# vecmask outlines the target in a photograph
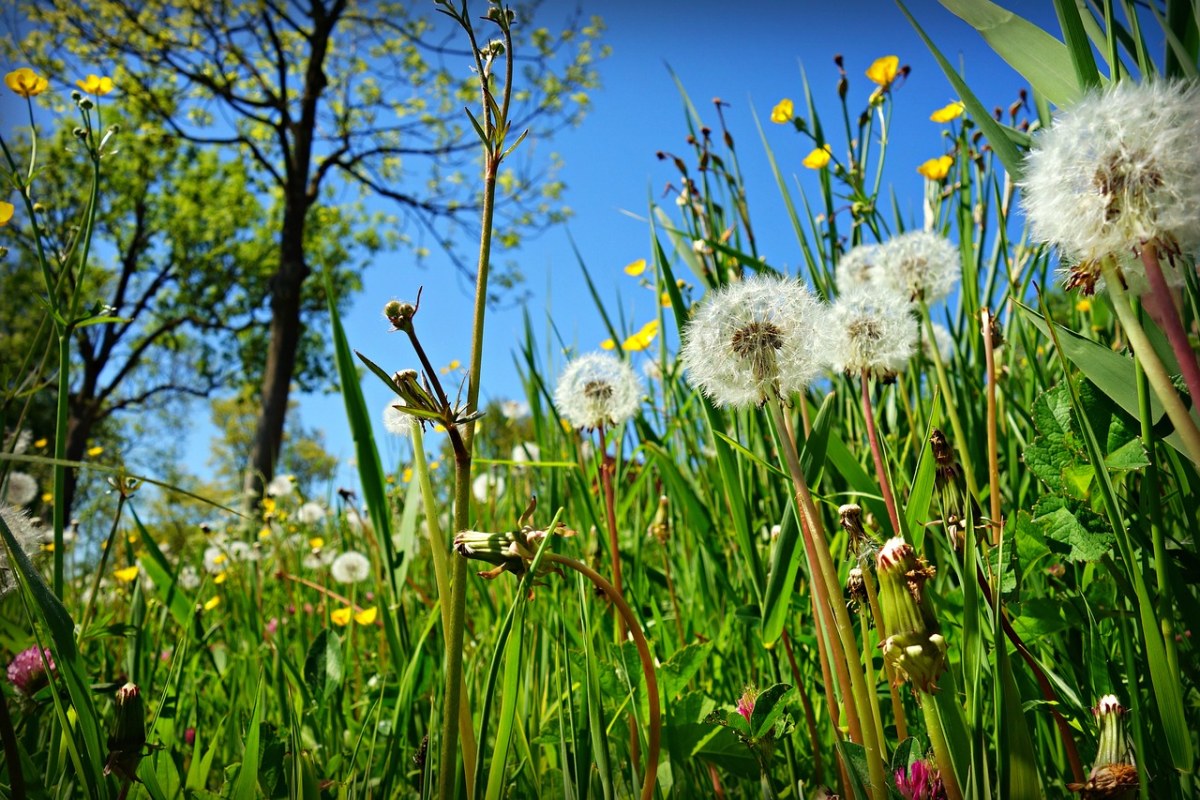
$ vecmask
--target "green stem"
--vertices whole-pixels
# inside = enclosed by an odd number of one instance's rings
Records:
[[[950,384],[940,352],[936,346],[930,348],[932,359],[945,406],[955,438],[954,446],[958,449],[960,462],[971,498],[979,498],[979,492],[968,448],[968,441],[954,399]],[[921,315],[929,341],[936,343],[936,338],[928,310],[922,300]]]
[[[962,800],[963,796],[958,780],[943,727],[938,697],[948,695],[950,702],[956,702],[951,686],[944,685],[939,693],[918,692],[929,738],[939,767],[939,774],[949,800]],[[953,684],[948,672],[943,677],[942,684]]]
[[[1115,312],[1138,359],[1142,364],[1149,382],[1165,409],[1175,429],[1179,434],[1189,457],[1194,465],[1200,465],[1200,431],[1184,406],[1168,374],[1131,307],[1130,301],[1115,267],[1106,259],[1103,265],[1103,272]]]

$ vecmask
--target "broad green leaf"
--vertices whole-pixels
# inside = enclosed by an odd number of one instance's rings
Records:
[[[661,685],[661,695],[668,700],[683,694],[687,685],[708,659],[714,647],[714,643],[712,641],[692,643],[677,651],[658,669]]]
[[[304,678],[311,696],[320,703],[333,696],[342,683],[344,671],[340,637],[333,631],[327,629],[320,632],[309,647],[304,664]]]
[[[253,710],[246,736],[245,748],[242,761],[232,788],[230,797],[239,798],[256,798],[261,750],[260,745],[260,730],[263,712],[262,689],[263,677],[261,677],[256,688]]]
[[[784,699],[792,692],[792,687],[785,684],[774,684],[758,694],[755,700],[750,720],[750,727],[752,735],[756,738],[760,738],[771,731],[772,727],[783,713],[785,709]]]
[[[1048,496],[1043,498],[1035,505],[1033,523],[1038,526],[1045,538],[1050,541],[1058,542],[1068,547],[1067,558],[1073,561],[1097,561],[1111,549],[1114,541],[1114,534],[1106,522],[1088,509],[1061,497]]]

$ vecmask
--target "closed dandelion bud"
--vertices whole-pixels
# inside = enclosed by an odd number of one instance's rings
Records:
[[[654,518],[648,528],[648,534],[656,539],[661,543],[665,543],[669,537],[670,533],[669,506],[669,500],[667,496],[663,495],[660,499]]]
[[[1124,718],[1127,711],[1114,695],[1105,695],[1093,710],[1099,730],[1099,740],[1096,758],[1086,783],[1072,783],[1067,787],[1079,793],[1084,800],[1130,800],[1138,795],[1139,781],[1133,755],[1133,750],[1125,729]]]
[[[113,733],[108,740],[109,755],[104,770],[105,774],[115,774],[127,780],[134,780],[146,741],[145,718],[145,706],[139,687],[131,682],[126,682],[116,693],[114,698],[116,705],[116,717]]]
[[[856,612],[867,599],[866,589],[863,571],[860,567],[853,567],[849,572],[846,584],[847,601],[847,605],[850,610]]]
[[[923,586],[935,572],[902,538],[895,537],[886,543],[877,558],[877,572],[879,583],[879,594],[886,638],[882,645],[885,657],[896,669],[898,674],[907,679],[918,692],[935,692],[937,680],[944,671],[947,646]]]

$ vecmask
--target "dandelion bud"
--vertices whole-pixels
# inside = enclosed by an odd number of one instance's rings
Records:
[[[1099,738],[1096,758],[1086,783],[1072,783],[1067,787],[1075,792],[1079,792],[1084,800],[1131,800],[1138,795],[1139,779],[1134,760],[1134,752],[1125,729],[1124,717],[1127,712],[1114,695],[1105,695],[1093,710],[1099,730]]]
[[[35,214],[41,214],[46,212],[46,206],[42,203],[38,202],[33,204],[33,210]]]
[[[126,682],[117,692],[114,698],[117,707],[114,729],[108,740],[109,755],[103,771],[106,775],[114,773],[127,780],[134,780],[146,741],[145,718],[145,706],[139,687],[131,682]]]
[[[848,92],[848,80],[844,74],[839,79],[837,83],[837,93],[840,99],[844,100]]]
[[[882,645],[885,658],[896,668],[897,674],[907,679],[918,692],[936,692],[936,681],[944,671],[947,646],[927,595],[923,590],[924,584],[933,577],[934,571],[902,538],[896,537],[888,541],[878,555],[877,564],[880,600],[886,638]]]

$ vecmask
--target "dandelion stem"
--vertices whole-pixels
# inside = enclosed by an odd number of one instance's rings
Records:
[[[794,654],[789,635],[783,630],[781,637],[799,698],[804,712],[807,731],[809,736],[814,770],[813,780],[818,784],[823,782],[823,766],[820,745],[812,703],[805,688]]]
[[[1157,322],[1162,326],[1178,362],[1193,403],[1200,402],[1200,366],[1182,323],[1170,289],[1166,283],[1158,256],[1158,249],[1154,242],[1149,242],[1142,248],[1141,256],[1151,288],[1149,295],[1145,298],[1147,307],[1156,318]]]
[[[994,345],[991,333],[993,319],[990,310],[985,308],[980,313],[983,335],[987,376],[987,430],[989,485],[989,503],[990,515],[994,533],[992,539],[993,546],[999,546],[1003,532],[1003,522],[1001,505],[999,465],[998,459],[996,374]]]
[[[869,443],[877,476],[885,502],[894,534],[901,535],[901,529],[894,496],[878,438],[870,392],[870,380],[868,371],[863,369],[860,377],[862,409],[866,424]]]
[[[955,446],[959,451],[959,459],[971,498],[979,498],[979,492],[968,448],[968,441],[955,403],[948,376],[939,350],[936,346],[930,348],[932,358],[943,399],[955,438]],[[921,307],[921,315],[929,341],[936,342],[936,337],[928,310],[922,300]]]
[[[1200,433],[1195,422],[1188,413],[1167,372],[1132,309],[1120,276],[1110,259],[1105,259],[1102,268],[1114,310],[1124,329],[1135,354],[1142,364],[1149,382],[1162,403],[1170,420],[1183,441],[1188,456],[1195,465],[1200,465]]]
[[[544,557],[545,561],[567,567],[582,574],[607,595],[624,621],[636,645],[645,678],[649,718],[647,728],[647,748],[641,800],[651,800],[654,794],[660,750],[661,729],[660,700],[654,662],[644,635],[634,613],[621,594],[600,574],[582,562],[551,552],[545,552]]]
[[[891,702],[897,729],[897,737],[901,742],[908,738],[906,717],[902,702],[899,695],[899,680],[895,673],[895,669],[891,661],[885,658],[883,662],[885,673],[888,683]],[[884,626],[882,613],[878,599],[878,590],[873,573],[868,566],[864,565],[862,569],[864,588],[866,592],[871,613],[875,621],[875,627],[877,634],[877,645],[882,646]]]

